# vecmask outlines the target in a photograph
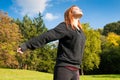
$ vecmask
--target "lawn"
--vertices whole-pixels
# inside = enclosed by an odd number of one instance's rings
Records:
[[[53,76],[52,74],[40,72],[27,70],[13,69],[4,69],[0,68],[0,80],[52,80]],[[120,80],[120,75],[117,75],[113,74],[111,75],[85,75],[80,77],[81,80]]]

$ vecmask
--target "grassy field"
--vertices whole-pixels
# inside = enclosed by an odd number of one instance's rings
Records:
[[[52,74],[40,72],[34,71],[25,70],[11,69],[1,69],[0,67],[0,80],[52,80],[53,76]],[[88,75],[80,76],[80,80],[120,80],[120,75],[116,75],[112,74],[114,75]]]

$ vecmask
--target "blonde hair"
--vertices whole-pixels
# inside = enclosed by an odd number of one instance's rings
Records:
[[[68,28],[68,25],[72,25],[71,26],[74,31],[75,28],[73,24],[73,14],[72,13],[73,7],[77,7],[78,6],[74,5],[72,6],[68,9],[65,11],[64,16],[64,20]],[[78,19],[78,27],[82,29],[82,27],[80,21]]]

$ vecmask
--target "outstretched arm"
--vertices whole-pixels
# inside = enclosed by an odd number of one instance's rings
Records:
[[[33,38],[29,40],[23,44],[18,48],[17,52],[22,53],[27,49],[29,49],[33,50],[37,48],[41,47],[47,43],[49,43],[49,42],[63,38],[65,36],[67,36],[68,32],[66,27],[64,23],[59,24],[56,28],[55,26],[55,28],[48,31],[44,33],[43,34]]]

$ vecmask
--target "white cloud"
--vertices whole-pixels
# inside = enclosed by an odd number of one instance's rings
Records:
[[[13,4],[14,3],[12,7],[12,9],[16,10],[14,11],[20,13],[21,15],[25,15],[26,14],[30,16],[33,16],[39,13],[40,11],[42,14],[48,5],[48,2],[51,0],[13,0]]]
[[[51,21],[59,18],[59,17],[54,15],[50,13],[46,13],[45,18],[46,20]]]

